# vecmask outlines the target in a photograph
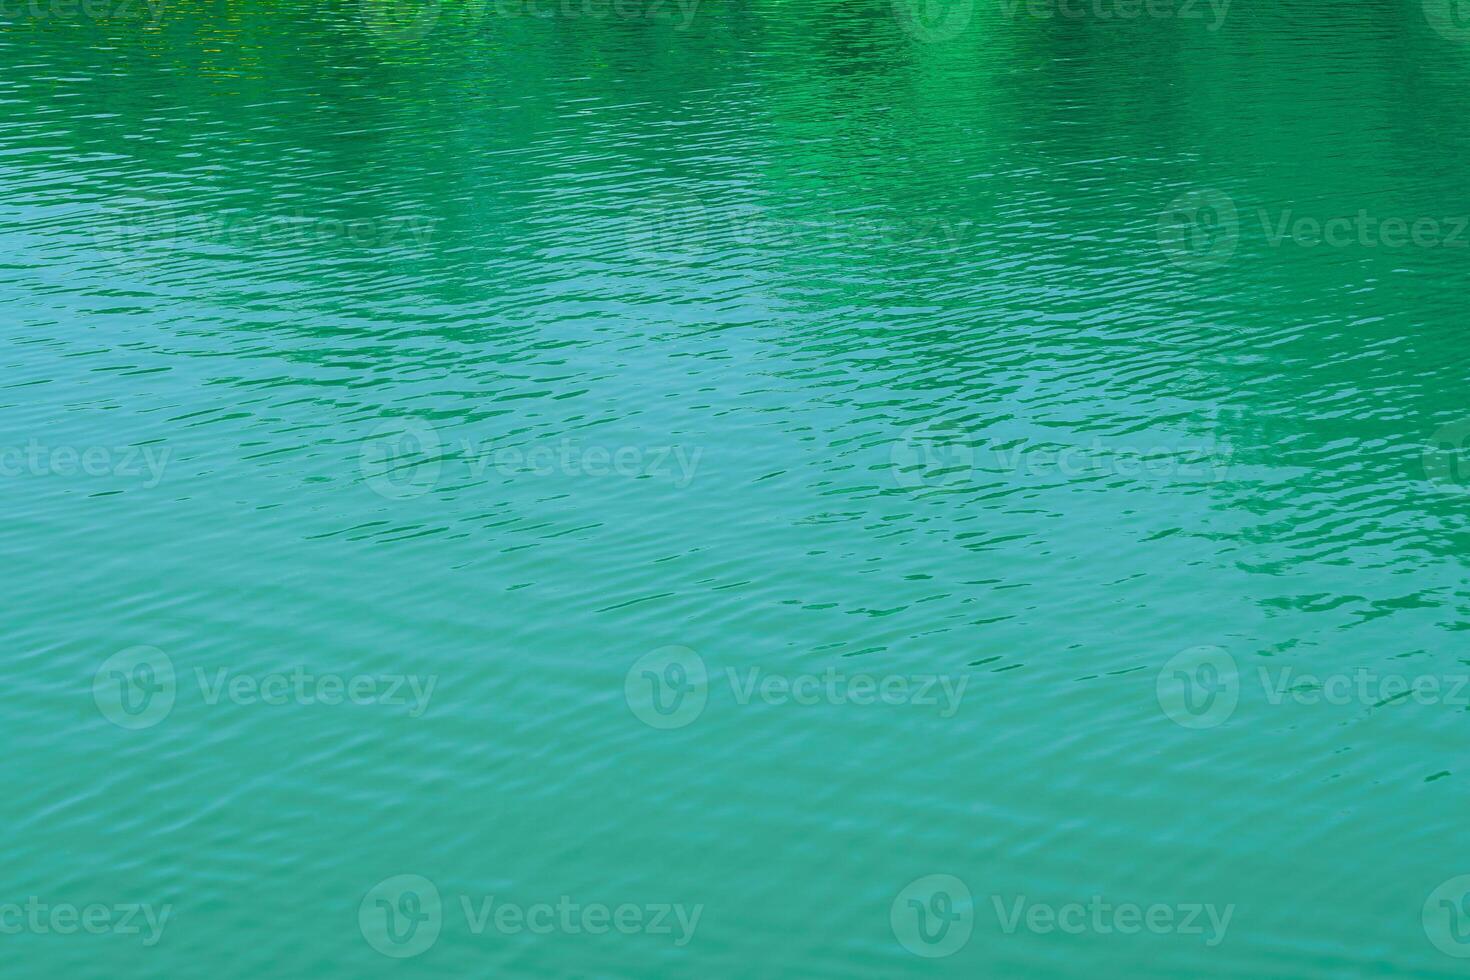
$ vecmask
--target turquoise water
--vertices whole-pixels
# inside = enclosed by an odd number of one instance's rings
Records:
[[[1464,298],[1470,281],[1470,19],[1462,3],[956,3],[594,2],[431,6],[12,0],[0,17],[1,493],[12,672],[5,696],[8,849],[0,917],[11,977],[830,976],[1457,976],[1470,960],[1470,836],[1465,825],[1470,432]]]

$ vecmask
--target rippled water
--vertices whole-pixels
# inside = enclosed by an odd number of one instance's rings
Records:
[[[1465,831],[1470,423],[1465,295],[1470,279],[1470,15],[1462,2],[979,0],[934,4],[543,0],[464,4],[13,0],[0,11],[1,468],[12,672],[5,692],[7,860],[0,905],[8,975],[27,977],[702,976],[1455,976],[1470,949],[1470,834]]]

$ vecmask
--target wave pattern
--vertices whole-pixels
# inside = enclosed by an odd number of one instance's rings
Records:
[[[1470,42],[1440,4],[1179,4],[1129,18],[1123,4],[658,2],[54,3],[12,4],[0,34],[0,303],[0,460],[13,674],[6,698],[9,871],[0,916],[18,976],[180,977],[444,975],[627,976],[1307,976],[1456,974],[1469,869],[1464,756],[1470,417],[1463,300],[1470,277],[1470,123],[1462,112]],[[32,897],[53,906],[171,906],[162,937],[25,919]],[[638,907],[636,930],[574,916],[534,930],[536,905]],[[1099,905],[1168,908],[1173,927],[1128,929]],[[1193,906],[1231,913],[1227,927],[1183,928]]]

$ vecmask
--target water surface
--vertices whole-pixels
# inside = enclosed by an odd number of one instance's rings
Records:
[[[86,9],[13,2],[0,25],[0,298],[6,340],[0,380],[11,679],[5,698],[8,869],[0,903],[172,907],[162,935],[23,926],[6,938],[15,977],[313,976],[1449,976],[1462,972],[1466,834],[1467,523],[1465,302],[1470,276],[1470,28],[1449,4],[1249,2],[1125,18],[1114,5],[893,7],[878,0],[444,6],[93,0]],[[638,910],[636,929],[560,917],[545,931],[492,915],[562,902]],[[1172,926],[1130,930],[1098,905],[1169,908]]]

